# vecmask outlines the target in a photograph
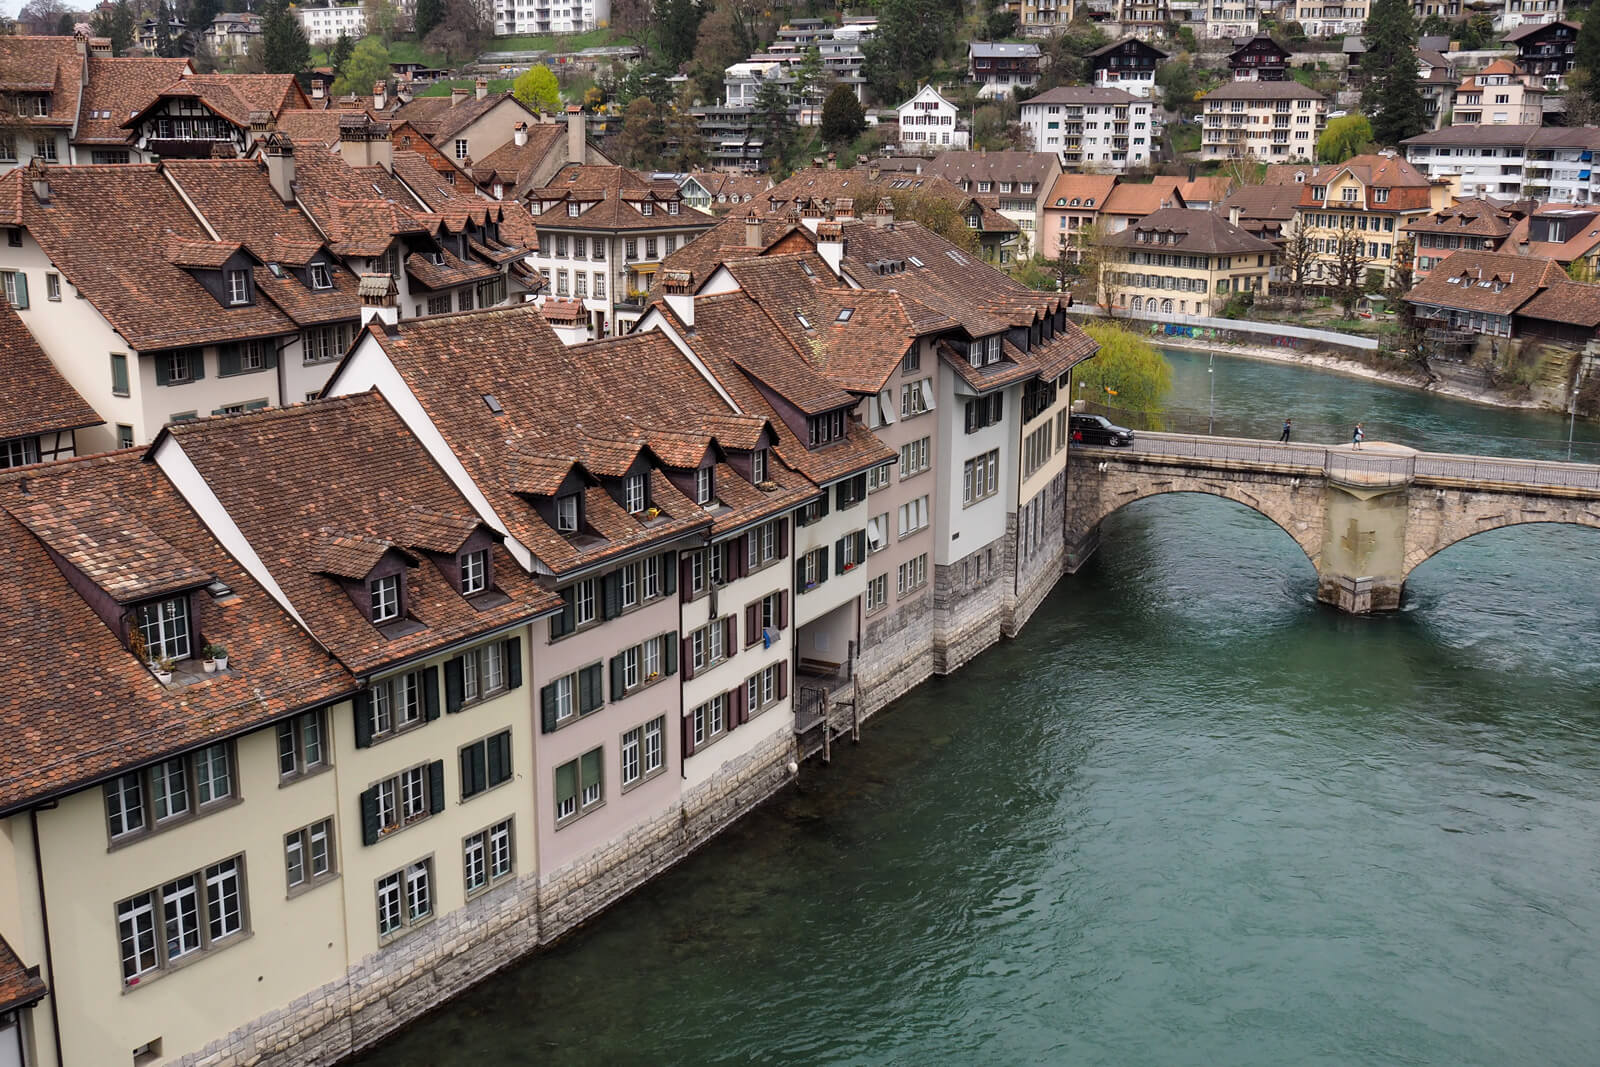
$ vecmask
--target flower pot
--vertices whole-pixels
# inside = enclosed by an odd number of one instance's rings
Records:
[[[158,682],[164,685],[170,684],[173,678],[172,672],[159,669],[155,669],[153,672]]]
[[[214,659],[203,659],[202,664],[204,672],[208,674],[214,673],[217,669],[217,661]]]
[[[222,656],[216,658],[216,666],[218,671],[223,671],[228,669],[228,656]]]

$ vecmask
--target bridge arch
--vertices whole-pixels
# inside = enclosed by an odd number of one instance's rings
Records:
[[[1403,579],[1408,577],[1418,566],[1450,547],[1484,532],[1526,525],[1571,525],[1600,530],[1600,499],[1556,498],[1511,492],[1500,493],[1431,488],[1421,485],[1412,487],[1408,510]]]

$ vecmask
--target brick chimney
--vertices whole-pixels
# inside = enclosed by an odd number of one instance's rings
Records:
[[[249,112],[250,138],[251,145],[265,140],[271,131],[276,127],[271,112],[264,110],[253,110]]]
[[[354,167],[379,166],[392,173],[393,169],[393,149],[390,126],[385,122],[373,121],[363,113],[358,112],[341,116],[339,124],[339,142],[341,155],[346,164]]]
[[[745,232],[744,243],[747,248],[760,248],[764,247],[763,229],[758,215],[752,206],[745,216]]]
[[[486,99],[488,92],[488,79],[483,76],[478,76],[475,82],[475,98],[480,101]]]
[[[893,229],[895,221],[895,208],[892,199],[888,197],[883,197],[878,200],[875,214],[872,221],[879,229]]]
[[[408,80],[397,84],[395,94],[397,101],[401,104],[409,104],[412,100],[414,96],[414,85]]]
[[[451,87],[450,106],[453,108],[464,102],[470,94],[469,90],[463,87]]]
[[[586,161],[586,139],[585,120],[581,108],[576,105],[569,105],[566,110],[568,163],[582,163]]]
[[[284,134],[274,131],[266,137],[263,152],[271,188],[281,201],[287,204],[294,203],[293,185],[295,178],[295,165],[292,140]]]
[[[380,112],[384,110],[387,104],[387,84],[383,81],[379,81],[373,85],[373,109]]]
[[[42,204],[50,203],[51,193],[45,167],[39,157],[34,157],[26,169],[26,177],[30,182],[37,201]]]

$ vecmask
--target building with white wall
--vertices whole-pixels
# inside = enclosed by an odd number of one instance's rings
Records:
[[[1020,118],[1034,151],[1059,153],[1069,167],[1089,170],[1122,171],[1149,164],[1153,135],[1152,102],[1118,88],[1064,86],[1049,90],[1021,103]]]
[[[366,34],[366,15],[364,6],[360,4],[330,4],[323,5],[310,4],[293,8],[309,41],[314,46],[335,43],[340,36],[347,36],[352,40],[358,40]]]
[[[914,96],[896,107],[902,151],[914,152],[934,148],[967,148],[970,144],[970,130],[961,126],[959,108],[930,85],[924,85]]]

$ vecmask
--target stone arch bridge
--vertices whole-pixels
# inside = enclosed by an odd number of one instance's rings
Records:
[[[1453,544],[1487,530],[1532,523],[1561,523],[1600,528],[1600,466],[1418,452],[1401,446],[1373,444],[1362,450],[1160,433],[1141,433],[1133,447],[1121,449],[1074,445],[1069,474],[1067,520],[1068,570],[1075,570],[1097,548],[1101,520],[1131,502],[1166,493],[1202,493],[1235,501],[1265,516],[1290,535],[1317,569],[1319,599],[1352,614],[1397,610],[1408,575],[1424,561]]]

